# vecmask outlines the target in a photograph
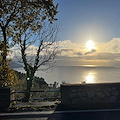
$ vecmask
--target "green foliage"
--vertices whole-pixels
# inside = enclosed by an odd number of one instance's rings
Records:
[[[46,106],[42,106],[38,105],[39,106],[31,105],[18,106],[14,106],[8,107],[10,108],[6,111],[11,112],[24,112],[37,111],[47,111],[56,110],[54,109],[58,106],[56,104],[54,105],[48,106],[50,105]]]
[[[12,40],[11,45],[10,43],[9,47],[13,46],[20,41],[21,33],[23,33],[28,29],[34,32],[38,29],[40,29],[41,25],[42,22],[47,19],[52,23],[53,20],[56,20],[55,16],[58,12],[57,10],[58,4],[56,5],[55,6],[53,0],[8,0],[2,0],[0,3],[0,25],[2,32],[5,27],[6,32],[6,36],[8,40]],[[4,36],[1,31],[1,36],[2,34],[4,38]]]
[[[1,59],[0,60],[0,87],[9,86],[13,86],[17,84],[17,80],[18,80],[17,76],[13,70],[11,69],[10,68],[9,63],[8,65],[9,61],[7,61],[7,65],[3,64],[2,63]],[[1,58],[2,58],[1,56],[0,59]]]
[[[52,21],[56,20],[55,16],[58,12],[57,10],[58,4],[56,5],[55,6],[53,0],[1,0],[0,3],[0,37],[1,35],[0,43],[1,57],[0,70],[1,84],[0,86],[11,85],[14,83],[15,75],[14,76],[14,71],[10,69],[9,64],[8,66],[7,56],[10,48],[14,46],[17,42],[18,45],[24,32],[28,31],[27,30],[32,32],[34,33],[39,29],[42,27],[42,22],[46,20],[48,20],[51,24],[52,22]]]

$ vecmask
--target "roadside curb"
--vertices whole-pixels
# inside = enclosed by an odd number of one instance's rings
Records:
[[[53,111],[45,111],[43,112],[27,112],[13,113],[0,113],[0,119],[7,119],[12,118],[10,119],[23,118],[47,118],[51,116],[49,115],[51,115],[55,112]]]

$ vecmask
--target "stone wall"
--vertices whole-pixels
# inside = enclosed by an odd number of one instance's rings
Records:
[[[99,83],[94,84],[69,84],[61,85],[61,101],[62,105],[64,105],[72,108],[79,109],[87,109],[104,108],[120,108],[120,83]]]

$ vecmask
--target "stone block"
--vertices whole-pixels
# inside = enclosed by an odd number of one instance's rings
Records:
[[[79,88],[78,91],[80,92],[84,90]]]
[[[77,92],[77,90],[73,89],[70,91],[73,93]]]
[[[102,100],[98,97],[94,97],[91,102],[94,103],[102,103]]]
[[[116,101],[117,97],[115,96],[111,96],[110,99],[110,103],[116,103]]]
[[[70,95],[70,99],[77,98],[78,98],[77,93],[71,93]]]
[[[109,103],[109,97],[106,96],[102,99],[103,103]]]
[[[93,90],[89,90],[91,91],[87,91],[87,97],[89,98],[93,98],[95,95],[95,91]]]
[[[99,92],[102,90],[100,88],[95,88],[97,89],[94,91]]]
[[[106,96],[110,96],[110,91],[108,90],[103,90],[103,91]]]
[[[116,96],[120,93],[117,91],[113,91],[110,93],[114,96]]]
[[[86,92],[84,91],[79,92],[77,93],[79,97],[81,97],[86,96]]]
[[[103,98],[105,96],[103,92],[96,92],[96,94],[99,98]]]
[[[71,102],[71,104],[77,104],[75,105],[80,104],[80,100],[78,99],[73,99]]]
[[[81,103],[90,103],[90,100],[86,97],[81,97]]]
[[[107,88],[106,91],[111,91],[111,89],[109,88]]]
[[[112,90],[116,90],[116,87],[113,87]]]

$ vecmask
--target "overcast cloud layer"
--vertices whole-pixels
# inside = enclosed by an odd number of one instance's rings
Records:
[[[85,44],[78,43],[74,42],[69,41],[71,40],[59,41],[59,45],[57,57],[57,64],[60,65],[103,65],[101,66],[108,65],[119,66],[120,64],[120,38],[114,38],[110,41],[105,43],[95,43],[95,49],[89,50],[88,51],[85,45]],[[27,52],[29,55],[30,56],[34,56],[35,52],[37,48],[36,46],[32,45],[27,51]],[[12,50],[14,51],[10,57],[15,58],[15,56],[19,56],[19,51],[20,51],[18,47],[14,47]]]
[[[95,49],[89,50],[87,50],[85,44],[75,43],[74,43],[69,40],[64,41],[60,43],[60,51],[58,57],[59,59],[60,57],[63,63],[66,61],[70,61],[68,62],[70,64],[73,63],[75,65],[105,65],[119,66],[120,64],[120,38],[114,38],[110,41],[105,43],[95,43]],[[67,62],[65,63],[66,64],[67,64]]]

